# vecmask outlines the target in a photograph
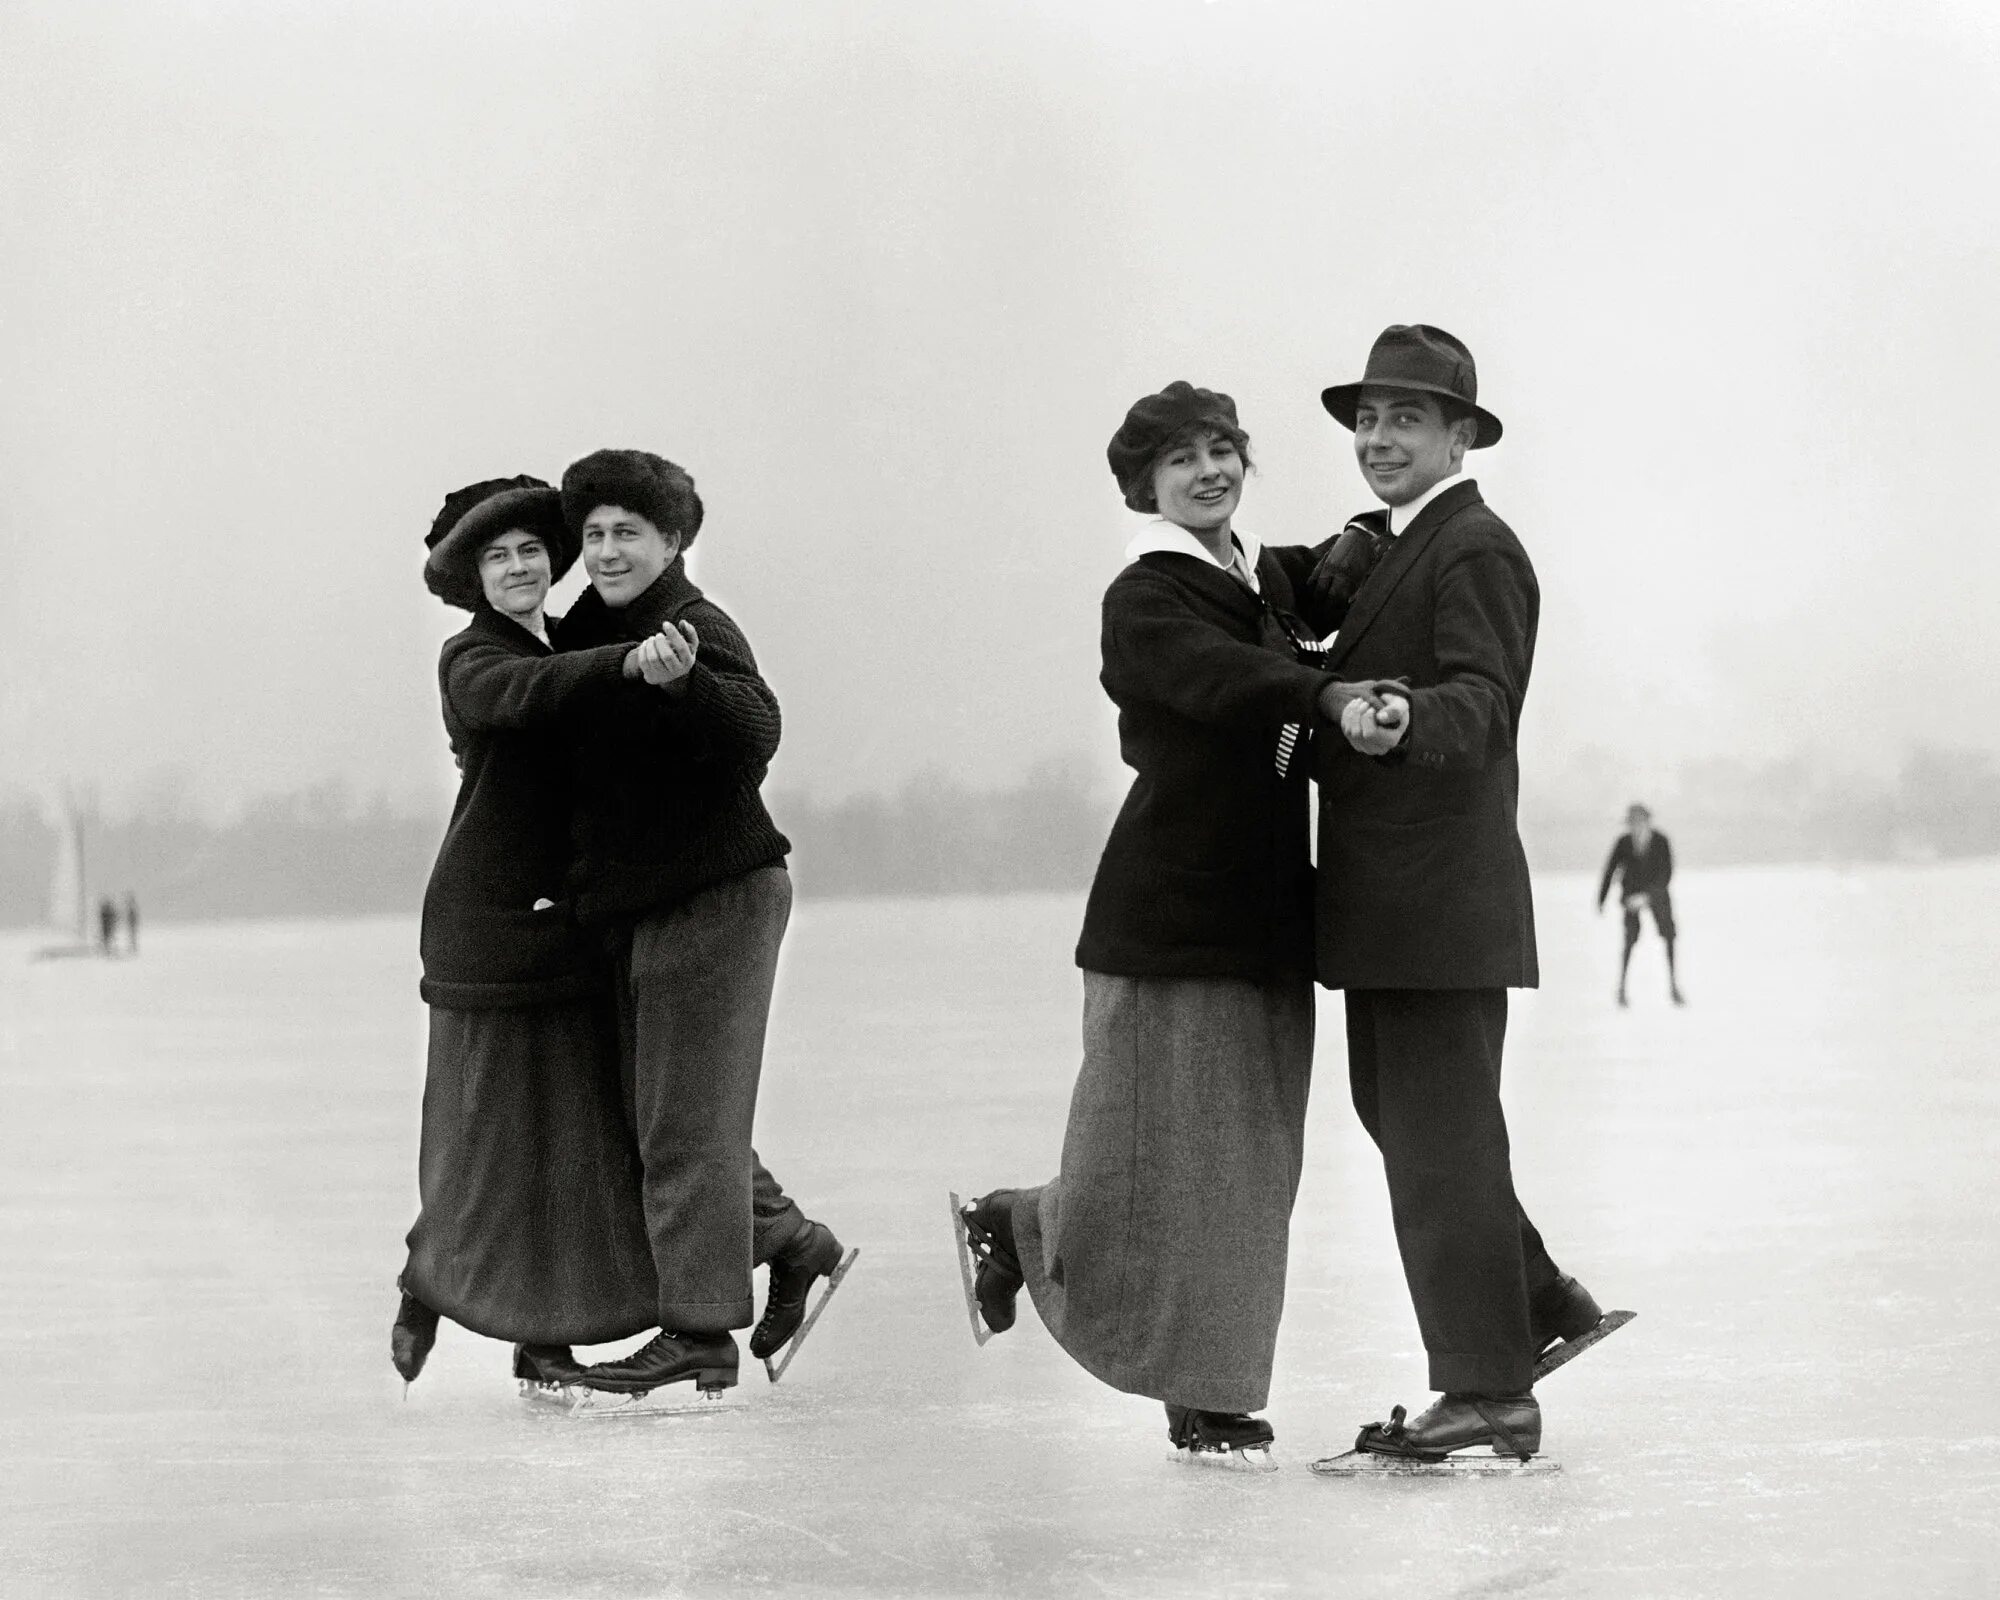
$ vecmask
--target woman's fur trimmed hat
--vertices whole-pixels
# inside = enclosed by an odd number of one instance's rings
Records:
[[[1248,437],[1239,425],[1232,397],[1178,380],[1134,403],[1107,449],[1107,459],[1128,507],[1139,512],[1157,511],[1152,489],[1153,467],[1169,447],[1197,430],[1213,431],[1231,439],[1247,455]]]
[[[682,550],[692,545],[703,521],[703,506],[690,475],[676,463],[650,452],[626,449],[601,449],[574,462],[563,474],[561,493],[563,514],[569,528],[579,536],[583,522],[600,506],[615,506],[643,517],[669,536],[678,534]]]
[[[577,560],[581,542],[562,520],[560,492],[544,481],[527,475],[474,483],[448,494],[425,539],[429,551],[423,571],[427,588],[448,604],[471,612],[485,603],[477,565],[481,550],[497,536],[517,528],[538,533],[548,547],[553,580],[559,580]]]

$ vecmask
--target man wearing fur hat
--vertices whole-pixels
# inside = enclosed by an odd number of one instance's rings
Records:
[[[660,1288],[660,1335],[629,1357],[584,1370],[585,1384],[634,1393],[689,1379],[710,1390],[735,1383],[738,1358],[732,1330],[752,1323],[752,1259],[772,1265],[767,1309],[750,1342],[753,1355],[770,1355],[795,1335],[814,1279],[838,1276],[843,1250],[829,1228],[806,1219],[757,1160],[750,1143],[767,1017],[791,896],[786,842],[765,808],[759,789],[780,737],[779,708],[739,627],[689,580],[683,555],[701,528],[704,508],[685,470],[641,450],[602,450],[571,465],[562,481],[563,516],[578,533],[590,584],[554,636],[563,652],[616,642],[641,644],[644,685],[626,683],[592,701],[575,719],[572,899],[579,921],[604,933],[613,958],[628,1103],[644,1166],[643,1202]]]
[[[1517,732],[1532,662],[1538,614],[1538,582],[1524,548],[1463,472],[1466,454],[1500,439],[1500,419],[1478,405],[1474,360],[1462,342],[1433,326],[1392,326],[1375,341],[1362,380],[1325,389],[1324,408],[1353,433],[1360,472],[1385,509],[1357,520],[1380,554],[1340,621],[1327,666],[1344,677],[1406,679],[1406,697],[1385,689],[1386,709],[1351,700],[1339,716],[1344,739],[1316,741],[1320,808],[1315,956],[1320,983],[1344,991],[1352,1101],[1383,1156],[1399,1247],[1439,1400],[1418,1418],[1364,1428],[1360,1449],[1435,1459],[1477,1444],[1526,1458],[1540,1448],[1541,1416],[1531,1387],[1539,1354],[1598,1328],[1601,1312],[1587,1290],[1559,1271],[1515,1197],[1499,1086],[1508,989],[1539,982],[1529,878],[1517,827]]]

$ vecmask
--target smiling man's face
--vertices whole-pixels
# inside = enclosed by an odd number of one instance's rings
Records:
[[[1448,421],[1436,396],[1416,391],[1371,387],[1362,390],[1355,414],[1354,447],[1362,474],[1377,497],[1390,507],[1405,505],[1460,469],[1475,427],[1471,420]]]

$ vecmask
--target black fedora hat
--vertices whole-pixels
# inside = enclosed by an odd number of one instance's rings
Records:
[[[446,499],[426,537],[425,580],[431,591],[449,604],[465,609],[477,609],[482,591],[476,568],[479,552],[494,539],[515,528],[537,533],[544,540],[550,555],[552,581],[559,580],[577,560],[581,540],[564,524],[560,491],[531,475],[485,481],[454,491]]]
[[[1360,392],[1367,387],[1394,388],[1434,394],[1456,400],[1472,411],[1477,425],[1471,448],[1486,448],[1498,442],[1503,432],[1501,420],[1477,404],[1477,371],[1470,350],[1453,335],[1430,325],[1393,325],[1379,335],[1370,352],[1362,380],[1323,389],[1322,405],[1342,425],[1353,431]]]

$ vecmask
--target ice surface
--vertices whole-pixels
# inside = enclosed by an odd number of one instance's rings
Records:
[[[943,1198],[1051,1174],[1078,1052],[1077,899],[805,904],[786,947],[758,1147],[806,1206],[865,1254],[782,1386],[745,1360],[740,1413],[579,1425],[518,1398],[505,1347],[449,1327],[406,1404],[386,1354],[403,1235],[412,1213],[423,1027],[409,920],[149,928],[140,961],[28,964],[25,939],[0,942],[0,1592],[10,1595],[813,1595],[1987,1596],[2000,1591],[1999,1077],[1995,1072],[2000,866],[1689,871],[1676,883],[1690,1008],[1669,1008],[1656,942],[1636,958],[1631,1011],[1612,1007],[1617,920],[1591,918],[1584,877],[1539,884],[1546,989],[1515,999],[1507,1085],[1520,1190],[1562,1263],[1639,1321],[1545,1383],[1546,1443],[1563,1472],[1468,1481],[1315,1479],[1306,1463],[1348,1447],[1359,1424],[1428,1400],[1376,1164],[1346,1105],[1336,999],[1323,1010],[1321,1067],[1270,1416],[1284,1469],[1268,1476],[1190,1471],[1172,1462],[1159,1406],[1100,1387],[1055,1350],[1032,1314],[981,1350],[968,1334]]]

